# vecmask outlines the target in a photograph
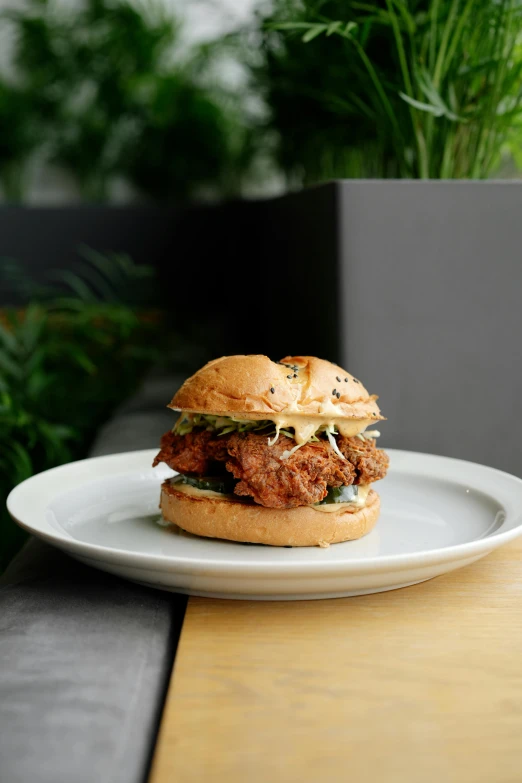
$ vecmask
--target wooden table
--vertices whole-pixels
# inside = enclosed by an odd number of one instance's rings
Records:
[[[522,542],[522,538],[476,563],[426,583],[386,593],[353,598],[298,602],[246,602],[190,598],[163,716],[149,783],[239,783],[292,782],[395,783],[520,783],[522,779]]]

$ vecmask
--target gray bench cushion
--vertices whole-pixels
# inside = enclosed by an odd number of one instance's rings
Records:
[[[0,781],[6,783],[134,783],[145,780],[186,601],[184,597],[140,587],[82,565],[45,544],[32,539],[3,577],[0,592]],[[101,433],[93,447],[96,454],[157,446],[160,433],[172,425],[173,414],[163,409],[176,384],[172,379],[165,400],[165,383],[151,382],[131,405],[127,405]]]

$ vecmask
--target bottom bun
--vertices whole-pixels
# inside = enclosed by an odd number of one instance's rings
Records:
[[[361,538],[372,530],[380,514],[380,498],[374,490],[369,491],[365,507],[353,512],[345,509],[334,512],[320,512],[307,505],[289,509],[275,509],[225,498],[194,497],[182,493],[167,481],[162,484],[160,506],[164,519],[176,525],[185,531],[199,536],[275,546],[327,546],[334,543]]]

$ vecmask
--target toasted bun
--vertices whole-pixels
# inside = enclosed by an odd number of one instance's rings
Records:
[[[361,538],[372,530],[380,514],[380,498],[374,490],[369,491],[366,506],[354,513],[344,509],[337,512],[328,513],[320,512],[308,506],[302,506],[290,509],[274,509],[227,499],[199,498],[181,493],[166,480],[162,486],[160,507],[164,518],[187,532],[200,536],[275,546],[327,546],[334,543]]]
[[[210,362],[188,379],[175,395],[169,406],[175,410],[213,414],[230,414],[268,417],[276,413],[324,416],[335,419],[382,419],[375,395],[370,395],[362,383],[338,366],[327,361],[307,356],[287,356],[279,364],[262,355],[238,355],[219,358]]]

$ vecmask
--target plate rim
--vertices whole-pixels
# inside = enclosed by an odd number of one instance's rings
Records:
[[[193,573],[195,569],[204,567],[208,573],[219,574],[233,571],[235,575],[254,572],[258,576],[276,576],[286,571],[294,576],[319,576],[347,572],[355,575],[376,571],[394,571],[413,566],[421,566],[468,558],[475,555],[479,557],[522,535],[522,505],[515,518],[514,525],[510,529],[467,542],[425,551],[374,556],[361,560],[348,557],[335,561],[321,562],[316,560],[251,562],[239,559],[217,559],[137,552],[80,541],[72,537],[39,529],[37,524],[25,522],[18,518],[15,507],[29,487],[36,488],[45,476],[75,470],[77,466],[103,462],[123,463],[127,460],[152,459],[157,452],[156,448],[113,453],[77,460],[40,472],[26,479],[11,490],[6,501],[7,510],[15,523],[28,532],[63,550],[72,552],[99,560],[163,572],[175,568],[181,573]],[[434,461],[440,465],[446,463],[456,463],[465,468],[485,471],[490,475],[500,477],[520,489],[522,500],[522,478],[486,465],[444,455],[390,448],[385,448],[392,458],[391,467],[393,471],[393,458],[398,460],[416,458]],[[110,472],[111,476],[124,475],[130,468]],[[420,470],[419,474],[430,476],[429,471]],[[504,508],[504,503],[492,494],[498,503]],[[40,513],[46,509],[35,509],[34,513]]]

